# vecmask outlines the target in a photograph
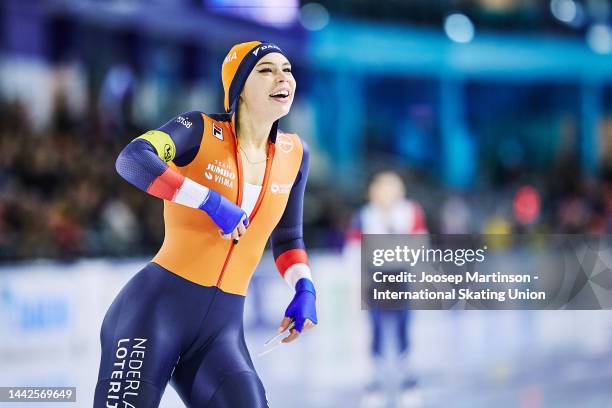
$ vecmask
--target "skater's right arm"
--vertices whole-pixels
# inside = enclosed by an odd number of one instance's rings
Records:
[[[140,189],[156,197],[205,211],[228,237],[236,238],[244,234],[248,220],[243,210],[218,193],[184,176],[167,165],[169,161],[178,166],[185,166],[195,158],[200,147],[204,123],[200,112],[189,112],[178,116],[157,129],[147,132],[130,142],[121,152],[116,161],[116,170],[126,180]]]

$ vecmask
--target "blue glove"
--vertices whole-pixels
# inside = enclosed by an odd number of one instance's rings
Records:
[[[284,316],[291,318],[295,321],[295,328],[298,332],[302,332],[306,319],[311,320],[314,324],[318,324],[316,312],[316,294],[314,286],[311,280],[307,278],[302,278],[295,285],[296,292],[293,299],[287,308]]]
[[[238,225],[243,216],[245,216],[244,225],[248,226],[248,218],[243,210],[220,194],[210,188],[207,197],[199,207],[199,208],[207,213],[215,223],[222,230],[224,234],[230,234]]]

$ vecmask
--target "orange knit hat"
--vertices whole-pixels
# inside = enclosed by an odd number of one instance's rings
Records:
[[[256,64],[262,57],[269,53],[276,52],[284,55],[283,51],[277,46],[273,44],[259,41],[252,41],[234,45],[228,53],[222,65],[222,79],[224,91],[224,107],[226,112],[236,112],[239,96],[249,75]]]

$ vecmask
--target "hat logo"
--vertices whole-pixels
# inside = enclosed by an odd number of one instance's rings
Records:
[[[257,56],[259,51],[262,50],[262,51],[271,48],[276,49],[280,51],[280,48],[277,46],[273,44],[268,44],[257,48],[253,52],[254,55]]]
[[[224,62],[224,64],[232,61],[237,59],[237,54],[235,50],[232,54],[228,54],[225,59]]]

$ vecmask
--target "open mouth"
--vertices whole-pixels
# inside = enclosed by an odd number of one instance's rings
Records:
[[[289,96],[289,92],[285,90],[275,93],[270,95],[271,98],[278,101],[282,102],[287,101]]]

